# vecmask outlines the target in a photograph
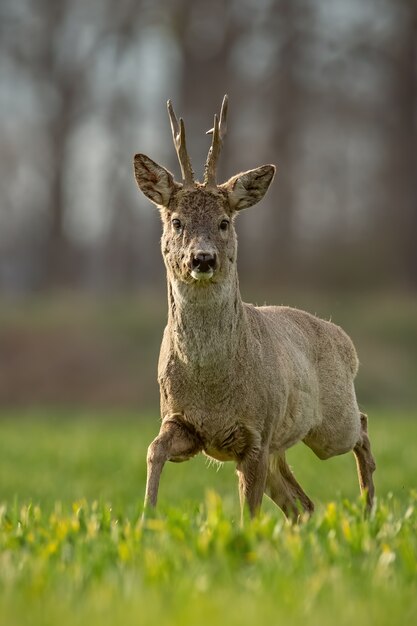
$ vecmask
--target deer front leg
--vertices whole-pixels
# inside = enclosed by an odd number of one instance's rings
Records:
[[[259,510],[261,505],[266,482],[268,463],[268,454],[267,450],[260,450],[254,449],[238,464],[237,471],[239,482],[239,490],[241,507],[242,521],[243,521],[244,504],[247,504],[251,518],[255,517]]]
[[[169,418],[163,421],[159,434],[149,446],[147,454],[147,480],[144,506],[144,510],[150,507],[155,507],[157,502],[159,483],[162,470],[166,461],[182,462],[189,459],[201,451],[202,447],[197,435],[191,432],[174,418]]]

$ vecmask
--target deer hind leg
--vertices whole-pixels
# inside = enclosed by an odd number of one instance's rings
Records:
[[[271,456],[268,470],[265,493],[280,507],[286,516],[294,521],[298,520],[303,512],[310,514],[314,511],[314,505],[297,481],[287,463],[284,454]]]
[[[372,475],[376,468],[375,461],[371,452],[371,447],[367,429],[367,418],[366,414],[362,413],[360,415],[361,427],[361,435],[359,440],[353,450],[357,465],[358,475],[361,493],[366,492],[366,509],[368,513],[371,511],[373,505],[375,490]]]
[[[144,510],[149,507],[155,507],[157,502],[157,498],[161,473],[166,461],[182,462],[189,459],[201,451],[202,446],[197,436],[180,423],[174,418],[165,419],[162,425],[159,434],[149,446],[147,456],[147,478]]]
[[[241,509],[241,522],[243,523],[245,505],[247,505],[250,515],[252,518],[258,513],[260,509],[265,488],[268,464],[268,456],[266,450],[260,451],[255,449],[250,452],[237,466],[238,483]]]

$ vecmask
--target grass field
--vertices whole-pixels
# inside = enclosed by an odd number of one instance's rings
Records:
[[[236,481],[232,464],[210,468],[204,456],[180,465],[168,464],[163,472],[157,516],[140,525],[140,518],[144,488],[146,447],[158,430],[158,418],[110,415],[62,414],[56,415],[16,412],[2,413],[0,423],[0,625],[22,625],[133,624],[203,624],[300,624],[306,620],[311,624],[409,624],[417,622],[417,454],[417,415],[370,413],[370,432],[377,464],[375,480],[378,497],[377,509],[369,520],[363,521],[354,460],[352,454],[320,463],[306,447],[298,446],[288,454],[297,478],[317,505],[316,515],[301,525],[289,525],[278,510],[266,499],[260,517],[240,528]]]

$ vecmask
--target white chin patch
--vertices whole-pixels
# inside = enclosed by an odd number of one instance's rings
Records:
[[[202,272],[195,269],[191,270],[191,275],[195,280],[200,281],[209,280],[213,275],[213,270],[211,270],[207,272]]]

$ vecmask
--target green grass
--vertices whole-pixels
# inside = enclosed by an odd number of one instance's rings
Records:
[[[158,430],[158,420],[125,416],[51,415],[13,413],[3,414],[0,420],[0,625],[141,624],[214,624],[243,625],[256,623],[315,624],[390,624],[415,623],[417,618],[417,491],[413,491],[417,474],[417,457],[414,453],[417,430],[416,415],[370,415],[370,433],[378,468],[375,479],[379,502],[371,518],[364,521],[352,454],[320,463],[304,446],[298,446],[288,454],[296,476],[316,504],[316,514],[302,525],[290,525],[267,499],[259,518],[241,528],[233,464],[210,468],[203,456],[181,465],[168,464],[163,471],[157,516],[140,524],[144,488],[146,447]]]

